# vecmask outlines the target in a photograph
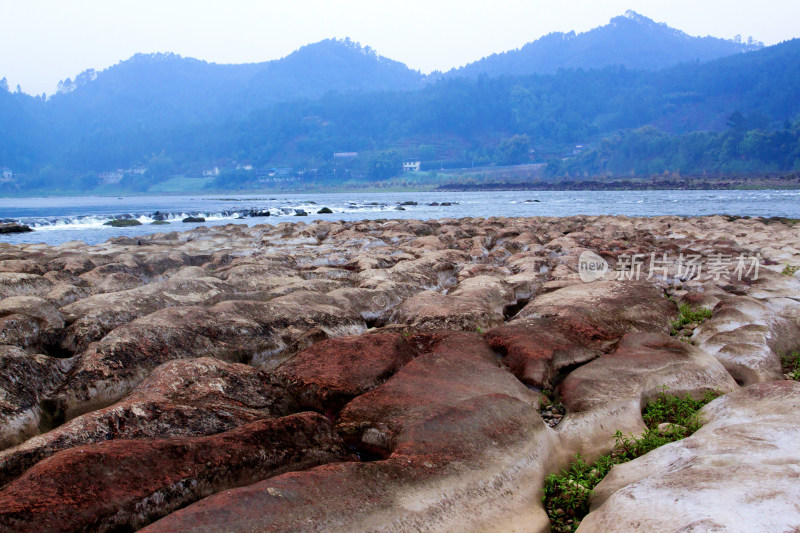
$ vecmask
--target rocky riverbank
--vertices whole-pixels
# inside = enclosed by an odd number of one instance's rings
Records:
[[[641,408],[658,394],[721,395],[700,412],[707,424],[692,436],[614,468],[598,486],[579,531],[792,530],[800,527],[797,492],[800,383],[785,379],[781,358],[800,347],[800,273],[800,226],[789,220],[657,217],[644,219],[581,216],[566,218],[511,218],[341,222],[321,221],[254,226],[232,225],[117,239],[93,247],[76,242],[59,245],[0,245],[0,531],[367,531],[548,531],[549,521],[541,500],[544,477],[568,465],[578,452],[589,459],[611,452],[616,431],[636,435],[645,430]]]

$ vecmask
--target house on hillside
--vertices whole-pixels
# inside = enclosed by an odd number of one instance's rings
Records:
[[[418,160],[412,160],[408,161],[403,161],[403,171],[408,172],[416,172],[420,170],[420,166],[421,162]]]
[[[333,154],[334,159],[354,159],[358,157],[358,152],[338,152]]]
[[[11,169],[7,167],[4,167],[0,168],[0,182],[8,182],[13,181],[13,173]]]

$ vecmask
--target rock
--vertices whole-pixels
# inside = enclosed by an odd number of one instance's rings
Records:
[[[642,406],[663,394],[701,399],[708,392],[727,393],[738,389],[736,383],[715,358],[693,346],[663,334],[645,333],[630,333],[623,337],[615,351],[584,365],[568,374],[558,388],[567,413],[560,426],[565,439],[583,455],[593,458],[610,450],[614,441],[613,435],[617,431],[627,434],[639,435],[646,429],[641,416]]]
[[[0,223],[0,234],[7,234],[18,233],[33,232],[32,228],[26,225],[17,223]]]
[[[476,334],[440,332],[413,338],[426,353],[415,358],[382,385],[348,403],[339,419],[339,429],[379,450],[386,459],[372,462],[329,464],[306,471],[281,475],[246,487],[214,495],[158,521],[143,531],[150,533],[175,530],[280,531],[309,529],[308,516],[314,516],[313,530],[366,531],[378,527],[388,530],[523,530],[544,531],[548,525],[539,497],[543,472],[552,467],[548,458],[555,448],[555,433],[544,425],[535,406],[539,398],[497,365],[490,350]]]
[[[61,331],[64,326],[64,321],[58,310],[50,303],[44,299],[33,296],[14,296],[0,300],[0,344],[7,344],[41,351],[49,347],[57,346]]]
[[[170,223],[169,221],[163,220],[153,220],[155,221],[151,222],[151,225],[169,225]]]
[[[251,210],[248,214],[249,217],[267,217],[271,216],[271,214],[269,210]]]
[[[105,222],[103,225],[105,225],[119,228],[121,227],[125,227],[138,226],[142,225],[141,222],[135,219],[116,219]]]
[[[209,358],[171,361],[160,366],[120,402],[106,408],[84,414],[12,448],[0,452],[0,487],[17,477],[36,463],[58,452],[74,447],[116,439],[189,437],[221,433],[260,419],[284,416],[296,410],[294,400],[283,387],[277,385],[265,374],[245,365],[227,363]]]
[[[403,300],[394,288],[394,284],[388,282],[379,290],[359,288],[342,288],[331,291],[327,294],[336,299],[339,306],[345,309],[351,309],[355,313],[360,314],[365,321],[378,323],[387,321],[393,308]]]
[[[696,530],[719,531],[790,531],[800,528],[800,517],[795,506],[800,499],[800,486],[797,482],[800,453],[796,444],[800,439],[800,383],[780,381],[753,385],[728,394],[706,405],[699,414],[707,423],[690,437],[661,447],[635,460],[615,467],[595,489],[591,512],[582,522],[578,531],[681,531]]]
[[[324,207],[317,212],[317,214],[332,214],[333,212],[330,208]]]
[[[719,359],[735,379],[742,384],[748,384],[779,379],[781,374],[780,355],[800,346],[800,321],[791,320],[780,316],[763,303],[753,297],[734,297],[721,302],[715,307],[713,316],[702,324],[694,338],[696,344]]]
[[[185,305],[210,305],[218,302],[233,292],[228,284],[216,278],[207,277],[196,279],[172,279],[158,283],[152,283],[131,289],[95,295],[66,306],[62,310],[66,319],[70,324],[62,346],[66,350],[76,353],[86,350],[90,343],[99,340],[112,330],[135,319],[165,308]]]
[[[0,298],[6,298],[12,296],[20,296],[24,295],[37,296],[42,296],[52,289],[53,283],[40,275],[23,273],[9,272],[0,272]]]
[[[15,445],[0,454],[0,487],[72,450],[100,443],[205,438],[304,408],[318,409],[337,424],[360,459],[294,472],[276,471],[254,485],[216,494],[162,519],[165,530],[308,529],[309,515],[319,530],[546,530],[539,490],[545,475],[565,467],[578,451],[590,458],[610,450],[614,431],[642,431],[641,406],[662,392],[700,396],[707,390],[722,392],[737,388],[726,371],[741,382],[770,380],[779,356],[800,346],[800,280],[780,274],[784,264],[800,264],[800,226],[720,217],[640,217],[567,217],[283,222],[275,225],[211,225],[186,231],[118,238],[93,246],[72,242],[58,246],[0,243],[0,297],[16,299],[0,302],[12,347],[0,396],[1,427],[24,428],[6,442]],[[758,279],[689,279],[677,271],[679,253],[750,255],[759,250],[764,258]],[[581,281],[578,261],[588,251],[609,262],[609,279],[631,254],[645,259],[640,279]],[[682,303],[714,309],[712,320],[685,327],[685,342],[666,336],[678,309],[664,294]],[[667,253],[674,262],[650,277],[646,263]],[[537,387],[557,392],[543,410]],[[127,476],[108,468],[122,487]],[[439,327],[462,329],[466,332],[435,332]],[[88,480],[78,490],[93,494]]]
[[[683,433],[688,429],[685,427],[677,424],[667,423],[661,423],[656,428],[659,433],[672,433],[679,432]]]
[[[5,260],[0,260],[0,272],[24,273],[29,274],[44,275],[47,271],[46,267],[36,261],[19,259],[9,259]]]
[[[300,352],[277,369],[276,374],[288,381],[290,390],[304,408],[333,415],[339,411],[347,402],[383,383],[416,355],[410,343],[400,333],[377,333],[368,335],[335,338],[322,341]]]
[[[528,318],[555,317],[568,329],[594,347],[605,351],[616,343],[624,334],[637,331],[650,332],[668,332],[671,319],[678,313],[674,303],[666,299],[657,287],[647,282],[625,281],[598,281],[568,286],[539,296],[522,309],[515,319],[520,321]]]
[[[539,296],[526,305],[510,322],[487,333],[487,339],[494,350],[503,355],[503,363],[522,381],[536,387],[551,388],[560,372],[598,357],[615,345],[627,332],[668,332],[670,319],[677,311],[674,303],[668,300],[652,285],[640,282],[599,281],[565,286]]]
[[[409,298],[395,308],[392,314],[391,321],[396,323],[403,324],[418,330],[425,330],[430,331],[444,329],[467,331],[482,331],[502,324],[504,320],[503,314],[492,311],[491,305],[476,298],[447,296],[435,291],[424,291]]]
[[[295,209],[294,216],[308,216],[308,214],[305,210],[301,209]]]
[[[47,427],[50,421],[42,419],[40,400],[53,392],[64,382],[72,361],[52,358],[39,354],[27,354],[17,347],[0,345],[0,450],[16,444],[37,433],[40,425]]]
[[[528,390],[498,365],[489,347],[475,333],[443,332],[435,332],[412,338],[412,342],[418,344],[420,355],[407,364],[388,381],[373,391],[360,395],[345,406],[338,418],[336,427],[346,441],[373,454],[386,457],[392,453],[394,444],[401,436],[404,424],[441,412],[461,401],[484,394],[507,394],[523,401],[538,404],[539,396]],[[384,442],[379,445],[362,442],[363,435],[370,427],[386,436]],[[475,382],[475,376],[481,376],[479,381]]]
[[[201,223],[206,221],[207,220],[203,217],[194,216],[190,216],[183,219],[182,218],[182,222],[187,223]]]
[[[101,340],[90,345],[82,355],[69,379],[53,399],[69,420],[92,409],[102,408],[118,400],[139,383],[157,366],[169,360],[209,356],[231,362],[247,362],[262,366],[277,366],[287,357],[306,347],[301,342],[308,331],[317,327],[323,335],[331,337],[361,333],[365,327],[360,317],[355,317],[337,306],[335,299],[314,293],[296,292],[265,303],[246,301],[225,301],[211,307],[185,306],[162,309],[114,329]]]
[[[300,470],[319,464],[344,459],[345,452],[326,418],[314,413],[304,413],[277,419],[260,420],[221,434],[203,437],[141,440],[117,440],[65,450],[36,465],[0,490],[0,528],[22,532],[91,530],[95,531],[134,530],[177,509],[211,494],[254,482],[288,470]]]

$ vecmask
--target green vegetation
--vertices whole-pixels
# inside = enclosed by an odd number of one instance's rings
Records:
[[[643,418],[648,429],[639,437],[627,436],[618,431],[615,435],[616,443],[611,453],[600,457],[593,463],[587,463],[580,455],[576,456],[575,462],[558,474],[552,474],[545,479],[543,502],[551,523],[552,531],[556,533],[575,531],[580,524],[580,520],[588,514],[590,497],[594,488],[608,473],[614,465],[626,462],[641,456],[663,445],[680,440],[692,434],[702,425],[697,413],[700,408],[718,396],[713,393],[708,393],[700,400],[695,400],[688,396],[681,398],[663,394],[657,399],[649,403],[643,412]],[[671,424],[660,430],[659,424]]]
[[[786,276],[793,276],[800,270],[800,266],[791,266],[787,263],[781,273]]]
[[[151,225],[169,225],[170,223],[170,222],[163,220],[156,220],[152,222]]]
[[[127,227],[138,226],[142,225],[140,221],[133,219],[115,219],[104,223],[104,225],[118,228]]]
[[[679,307],[679,314],[676,320],[671,323],[671,336],[679,336],[684,328],[686,326],[690,324],[699,324],[708,319],[712,316],[712,311],[704,308],[693,308],[687,304],[681,304]]]
[[[668,173],[667,177],[680,178],[680,174],[715,173],[744,173],[800,170],[800,122],[785,122],[781,128],[765,129],[763,119],[756,116],[747,119],[739,112],[734,112],[728,119],[728,129],[721,131],[700,131],[674,135],[650,125],[605,137],[591,149],[584,151],[575,158],[551,160],[547,168],[549,174],[555,176],[647,176]]]
[[[668,173],[678,179],[686,173],[793,172],[800,168],[800,39],[703,63],[692,61],[659,70],[635,70],[618,66],[582,69],[558,68],[547,74],[514,73],[498,76],[458,77],[458,72],[428,79],[350,42],[328,41],[304,49],[280,62],[240,66],[213,65],[172,55],[138,56],[100,73],[87,73],[63,84],[64,91],[48,99],[0,90],[0,163],[13,169],[20,178],[0,185],[0,195],[146,192],[150,193],[282,189],[379,187],[423,188],[428,183],[443,184],[442,169],[468,169],[520,163],[543,163],[551,177],[624,176]],[[145,174],[126,173],[117,185],[102,185],[100,172],[145,167]],[[421,160],[421,173],[402,173],[401,165],[405,159]],[[358,152],[354,158],[333,157],[334,152]],[[200,177],[217,166],[221,173],[213,177]],[[618,46],[619,39],[608,39],[603,46]]]
[[[781,359],[783,373],[790,379],[796,381],[800,381],[800,351],[795,351],[784,355]]]

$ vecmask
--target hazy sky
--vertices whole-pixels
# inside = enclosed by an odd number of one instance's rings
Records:
[[[170,52],[221,63],[257,62],[281,57],[306,44],[330,37],[348,37],[423,72],[451,69],[492,53],[516,48],[551,31],[583,31],[607,23],[609,19],[630,9],[693,35],[710,35],[731,38],[738,33],[771,44],[799,36],[800,0],[625,0],[422,0],[283,0],[279,1],[227,0],[0,0],[0,78],[6,76],[12,89],[18,84],[28,93],[54,92],[57,82],[89,68],[104,69],[139,52]]]

